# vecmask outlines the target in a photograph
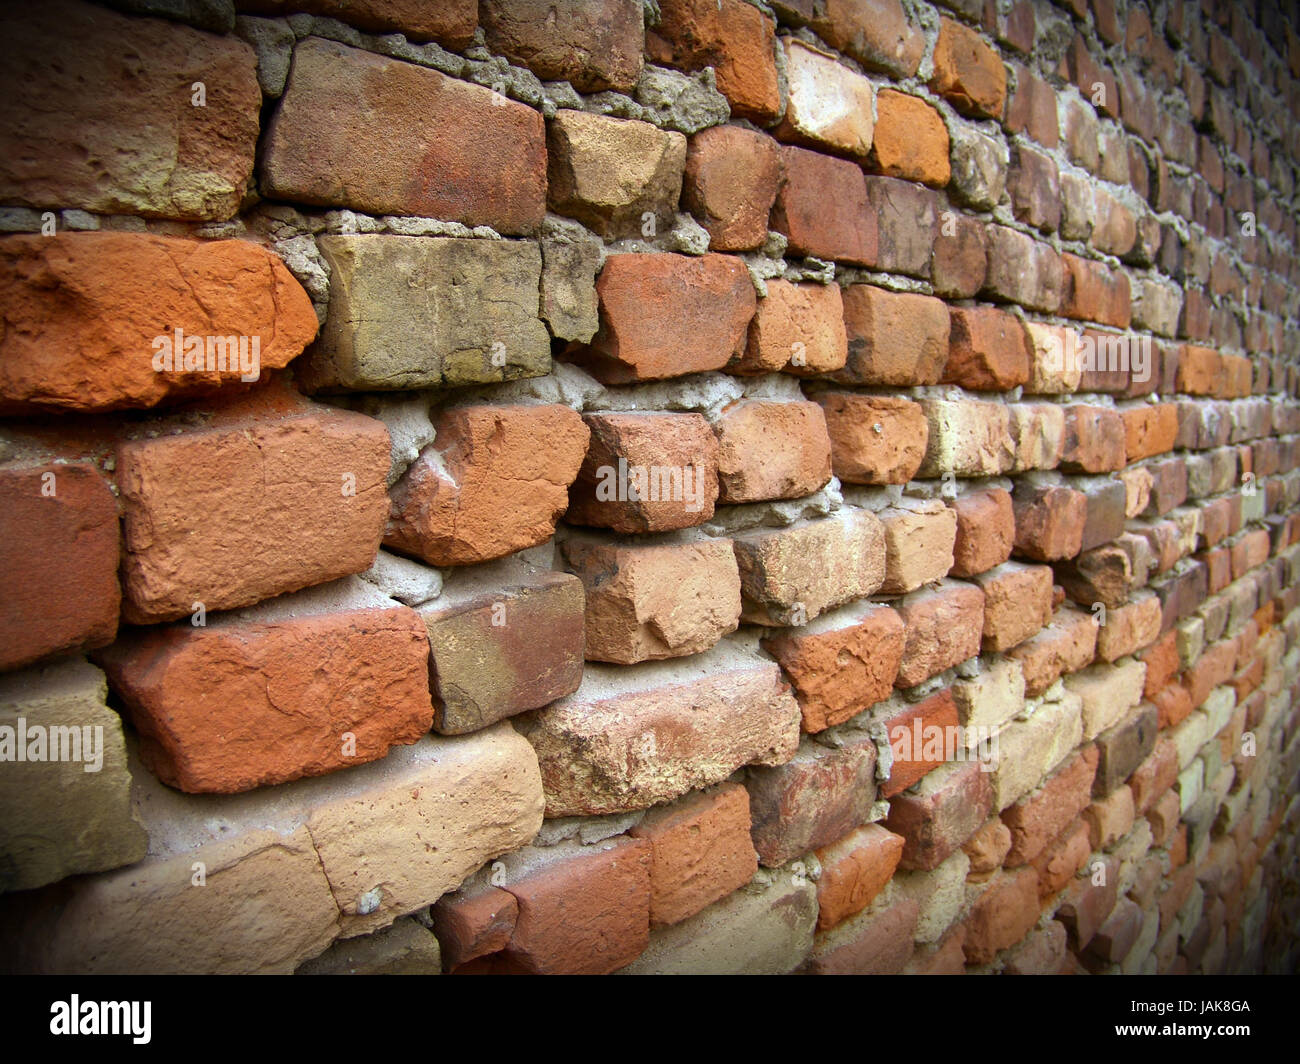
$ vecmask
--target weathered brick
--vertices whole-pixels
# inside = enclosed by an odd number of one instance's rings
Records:
[[[876,120],[871,151],[872,162],[879,171],[888,176],[919,182],[935,187],[944,187],[950,178],[949,141],[947,130],[937,110],[922,98],[885,88],[876,95]]]
[[[978,654],[983,627],[983,592],[976,586],[945,579],[932,588],[914,592],[897,601],[896,607],[906,627],[905,649],[896,684],[900,687],[911,687],[938,673]]]
[[[570,570],[580,577],[585,589],[585,658],[627,664],[641,661],[689,655],[706,650],[738,625],[741,605],[739,573],[731,543],[726,539],[677,544],[618,544],[577,537],[566,539],[562,550]]]
[[[0,196],[5,202],[38,208],[73,207],[104,214],[125,213],[198,220],[223,220],[237,213],[251,172],[257,142],[260,99],[254,51],[234,36],[220,36],[156,19],[131,18],[87,4],[59,0],[28,11],[8,10],[2,24],[12,59],[0,80],[0,129],[5,130],[0,159]],[[195,81],[205,85],[205,107],[192,106]],[[137,78],[139,56],[149,56],[149,77]]]
[[[952,551],[956,528],[956,515],[939,500],[906,500],[898,506],[884,509],[878,515],[884,527],[886,554],[886,569],[881,591],[888,594],[904,594],[946,576],[952,564]]]
[[[1015,867],[1035,860],[1045,848],[1062,834],[1090,803],[1098,760],[1097,750],[1089,745],[1070,758],[1030,795],[1002,811],[1001,819],[1011,834],[1011,845],[1004,862],[1007,867]]]
[[[542,262],[538,248],[527,242],[362,234],[321,236],[318,246],[332,278],[329,311],[319,339],[299,374],[306,389],[316,391],[366,390],[381,391],[461,385],[545,375],[551,368],[549,335],[538,315]],[[423,278],[418,286],[408,282],[411,276]]]
[[[141,760],[167,784],[192,793],[233,793],[332,771],[384,757],[392,745],[412,743],[430,729],[433,713],[429,697],[428,639],[417,614],[358,580],[307,591],[241,613],[212,616],[202,628],[187,623],[133,630],[97,656],[141,738]]]
[[[847,160],[837,159],[798,147],[782,146],[780,152],[786,179],[778,194],[770,220],[771,227],[786,236],[791,254],[812,256],[865,266],[875,262],[877,255],[877,232],[875,216],[868,203],[865,177],[860,168]]]
[[[712,518],[718,494],[718,447],[715,435],[705,418],[699,414],[658,413],[589,413],[582,418],[590,432],[590,442],[575,480],[570,485],[566,521],[573,524],[606,527],[622,533],[659,532],[694,526]]]
[[[866,511],[845,511],[828,518],[798,523],[782,529],[740,533],[732,539],[741,576],[742,620],[749,623],[777,626],[810,620],[825,610],[874,593],[885,579],[884,531],[878,518]]]
[[[847,355],[847,342],[841,293],[838,285],[800,284],[778,279],[767,281],[767,295],[758,302],[755,315],[749,326],[748,342],[726,368],[731,372],[740,374],[765,373],[786,370],[797,375],[821,374],[843,369]]]
[[[1006,391],[1027,382],[1029,370],[1029,343],[1023,326],[1010,314],[992,307],[952,308],[949,355],[942,380],[973,390]]]
[[[1081,739],[1080,714],[1081,710],[1080,699],[1067,691],[1058,703],[1043,701],[1027,719],[1013,721],[998,735],[990,778],[992,786],[994,808],[1002,810],[1032,791],[1051,770],[1060,764]]]
[[[620,837],[589,846],[570,847],[562,845],[507,858],[503,887],[515,897],[519,910],[503,960],[519,971],[536,974],[606,974],[634,960],[648,944],[652,851],[650,841]]]
[[[987,273],[987,242],[983,223],[974,218],[949,212],[943,216],[935,234],[930,273],[935,293],[950,298],[971,298],[983,287]]]
[[[1071,472],[1100,473],[1123,469],[1126,463],[1125,442],[1125,422],[1121,415],[1111,408],[1081,404],[1071,404],[1065,408],[1066,429],[1062,468]]]
[[[975,31],[953,20],[941,17],[939,33],[934,52],[934,72],[931,78],[931,86],[961,112],[980,117],[1001,118],[1006,98],[1006,73],[1000,57]]]
[[[257,380],[260,372],[285,366],[316,336],[316,319],[307,295],[275,255],[247,241],[201,241],[126,232],[65,233],[8,235],[0,239],[0,302],[4,306],[0,356],[0,409],[10,413],[64,410],[106,410],[150,406]]]
[[[1057,609],[1047,627],[1010,651],[1009,655],[1021,663],[1026,681],[1026,695],[1036,697],[1048,689],[1060,676],[1082,669],[1093,661],[1098,628],[1093,617],[1067,607]]]
[[[1145,594],[1122,606],[1108,610],[1098,633],[1097,654],[1100,661],[1112,662],[1125,655],[1132,654],[1154,642],[1160,634],[1162,611],[1158,597],[1152,594]]]
[[[925,277],[929,274],[941,201],[935,192],[913,183],[886,176],[867,176],[866,182],[869,205],[876,224],[876,251],[870,265],[882,271]]]
[[[1036,634],[1052,621],[1053,603],[1053,575],[1050,566],[1006,562],[973,577],[973,581],[984,592],[984,617],[982,635],[982,647],[985,652],[1002,652],[1010,650]]]
[[[462,565],[488,560],[543,543],[553,535],[556,522],[568,506],[568,488],[577,476],[591,435],[579,416],[566,406],[475,405],[444,410],[435,420],[436,443],[425,449],[392,490],[392,513],[384,543],[435,565]]]
[[[925,50],[924,35],[909,22],[900,0],[826,0],[825,4],[814,4],[810,19],[813,29],[832,46],[850,55],[870,69],[882,71],[901,78],[909,77],[916,73]]]
[[[606,238],[643,236],[648,214],[661,229],[671,228],[681,193],[687,148],[686,139],[681,133],[661,130],[651,124],[566,109],[558,111],[547,127],[548,204],[553,211],[580,220],[586,227]]]
[[[907,869],[933,870],[955,852],[980,828],[992,810],[992,793],[988,773],[982,771],[980,763],[972,761],[950,763],[928,774],[915,789],[892,798],[886,825],[889,830],[904,837],[906,841],[900,867]]]
[[[145,854],[148,839],[131,806],[131,784],[120,716],[106,706],[107,685],[103,674],[80,658],[65,658],[56,663],[9,674],[0,679],[0,729],[6,732],[7,764],[0,781],[0,798],[6,812],[0,831],[0,890],[29,891],[72,875],[103,871],[138,862]]]
[[[831,844],[870,819],[876,795],[875,775],[876,749],[869,735],[858,733],[834,749],[804,739],[788,762],[774,767],[750,768],[745,783],[750,795],[754,846],[764,867],[775,867],[817,848]]]
[[[894,757],[887,780],[880,784],[880,797],[891,798],[909,788],[935,768],[945,763],[952,751],[949,737],[956,734],[959,719],[957,705],[951,689],[944,689],[913,704],[897,697],[871,716],[884,727]]]
[[[1014,513],[1010,494],[1002,489],[990,489],[961,496],[949,503],[957,518],[956,536],[953,551],[954,562],[950,570],[952,576],[967,577],[987,571],[1004,562],[1010,557],[1014,538]]]
[[[1010,419],[1008,408],[1003,404],[962,399],[927,399],[918,400],[929,426],[926,453],[918,472],[921,477],[939,477],[948,472],[959,477],[975,477],[996,475],[1010,470],[1015,456],[1010,434]]]
[[[816,975],[887,975],[900,973],[911,954],[911,946],[919,913],[919,904],[910,898],[876,905],[832,930],[819,934],[804,972]]]
[[[904,626],[898,615],[890,607],[856,604],[817,619],[808,626],[764,637],[761,641],[762,648],[774,656],[791,680],[803,715],[803,731],[813,733],[842,722],[891,695],[904,645]]]
[[[988,261],[984,289],[992,297],[1021,304],[1032,309],[1055,313],[1063,301],[1064,274],[1060,255],[1048,244],[1035,240],[1027,234],[1004,226],[990,226],[988,230]]]
[[[781,765],[794,755],[798,742],[800,711],[776,664],[720,646],[682,666],[675,663],[645,663],[633,669],[588,665],[579,691],[522,720],[520,726],[535,749],[541,767],[548,816],[594,815],[642,809],[725,779],[743,764]]]
[[[727,504],[802,497],[821,489],[831,477],[833,442],[828,434],[828,423],[821,406],[810,402],[779,402],[748,398],[726,408],[712,428],[718,439],[719,500]]]
[[[843,370],[830,376],[844,384],[910,386],[939,383],[948,356],[949,334],[949,310],[939,299],[912,293],[895,293],[873,285],[848,285],[843,291],[843,307],[848,346],[848,357]]]
[[[714,789],[690,794],[669,805],[656,807],[628,832],[631,836],[651,843],[650,888],[650,922],[652,927],[679,923],[749,882],[759,867],[750,834],[749,796],[744,787],[734,783],[724,783]]]
[[[783,167],[776,143],[766,135],[737,126],[726,125],[704,129],[690,138],[685,166],[682,199],[683,204],[709,233],[711,249],[718,251],[750,250],[761,246],[767,237],[769,215],[783,178]]]
[[[1093,794],[1103,799],[1114,791],[1132,775],[1153,750],[1158,730],[1158,713],[1154,705],[1144,702],[1117,724],[1097,736],[1098,764]]]
[[[279,199],[386,214],[427,216],[491,227],[507,235],[536,232],[545,213],[546,155],[544,122],[539,112],[484,87],[447,77],[437,71],[313,37],[296,45],[288,85],[269,126],[263,147],[260,175],[262,192]]]
[[[514,896],[505,890],[471,880],[456,891],[444,895],[432,907],[430,912],[433,928],[449,970],[453,970],[460,965],[502,950],[508,945],[518,914],[518,904]]]
[[[389,464],[388,434],[380,421],[270,393],[220,410],[200,425],[144,424],[142,436],[118,444],[114,463],[123,514],[123,615],[134,624],[176,619],[201,607],[208,611],[234,608],[366,569],[373,562],[388,503],[383,487]]]
[[[874,93],[870,80],[839,64],[833,56],[792,38],[782,38],[788,94],[785,113],[773,134],[781,140],[825,149],[859,158],[865,157],[872,146]]]
[[[581,680],[584,651],[584,600],[582,583],[574,576],[546,571],[510,573],[493,570],[467,572],[463,581],[455,574],[444,584],[441,596],[419,610],[427,631],[430,654],[429,678],[434,700],[434,729],[443,734],[461,734],[479,729],[507,717],[539,707],[576,690]]]
[[[721,368],[743,350],[748,327],[756,309],[756,297],[743,264],[737,258],[709,253],[698,258],[672,254],[619,253],[608,257],[597,281],[600,310],[600,329],[589,348],[572,356],[606,384],[622,384],[642,380],[654,380]]]
[[[1082,699],[1083,738],[1089,741],[1118,722],[1141,701],[1146,666],[1132,659],[1118,664],[1099,664],[1073,674],[1065,679],[1066,688]]]
[[[545,81],[569,81],[578,92],[627,91],[633,89],[641,73],[644,44],[643,12],[635,0],[603,0],[597,5],[569,0],[557,4],[535,0],[488,0],[480,5],[481,22],[489,49],[527,67]]]
[[[117,505],[108,484],[91,465],[21,461],[0,469],[0,569],[24,577],[11,583],[6,592],[0,614],[0,669],[12,669],[50,655],[109,644],[117,632],[121,595],[117,578],[120,550]]]
[[[1065,487],[1047,485],[1035,486],[1017,483],[1013,498],[1016,530],[1015,549],[1019,553],[1039,561],[1055,561],[1070,558],[1079,552],[1087,514],[1087,499],[1084,493]]]
[[[732,114],[765,124],[777,116],[782,104],[776,64],[774,24],[767,16],[740,0],[661,0],[659,22],[646,31],[646,52],[651,61],[692,71],[711,66],[715,71],[718,88],[730,103]]]
[[[1131,320],[1130,288],[1127,274],[1121,269],[1113,269],[1101,263],[1083,259],[1067,252],[1060,255],[1063,274],[1063,289],[1059,313],[1069,318],[1113,326],[1122,329],[1128,328]]]
[[[823,872],[818,884],[818,930],[823,931],[836,926],[865,909],[880,892],[893,874],[901,856],[905,840],[877,824],[870,824],[853,831],[830,846],[817,850],[817,856]]]
[[[998,951],[1015,945],[1031,930],[1037,920],[1037,876],[1033,868],[1023,868],[1015,872],[999,873],[985,886],[979,888],[965,921],[966,933],[963,947],[968,964],[984,964],[993,960]]]

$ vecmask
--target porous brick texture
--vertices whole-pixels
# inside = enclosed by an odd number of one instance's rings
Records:
[[[0,967],[11,973],[806,974],[1246,974],[1300,969],[1300,232],[1300,23],[1285,3],[1160,0],[49,0],[0,11]]]

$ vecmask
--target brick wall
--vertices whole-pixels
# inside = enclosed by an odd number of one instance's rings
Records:
[[[1294,969],[1300,637],[1300,421],[1295,246],[1300,40],[1280,1],[812,0],[391,0],[51,0],[0,14],[0,559],[0,959],[8,970],[76,972],[1245,972]]]

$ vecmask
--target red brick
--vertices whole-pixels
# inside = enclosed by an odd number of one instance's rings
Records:
[[[1012,844],[1011,832],[1000,818],[995,816],[987,821],[962,847],[970,862],[970,876],[982,877],[1000,868]]]
[[[1050,156],[1026,147],[1014,148],[1008,176],[1007,187],[1015,217],[1026,224],[1045,232],[1055,231],[1059,227],[1061,211],[1061,194],[1057,165]]]
[[[963,845],[983,824],[991,811],[993,797],[989,774],[981,770],[980,763],[973,761],[953,762],[931,772],[920,781],[916,791],[899,794],[892,799],[885,827],[907,839],[900,865],[906,869],[932,870]]]
[[[1116,411],[1110,408],[1080,404],[1071,404],[1065,408],[1065,439],[1061,467],[1070,472],[1098,473],[1121,470],[1126,466],[1125,441],[1125,421]]]
[[[1008,975],[1053,975],[1059,973],[1068,955],[1068,937],[1063,925],[1053,919],[1043,927],[1032,930],[1019,945],[1007,951],[1003,961],[1002,973]],[[1042,884],[1039,883],[1039,895],[1043,896]],[[1026,7],[1012,10],[1031,10]]]
[[[144,423],[141,438],[126,440],[115,449],[116,478],[123,514],[123,616],[133,624],[177,619],[202,606],[207,612],[235,608],[364,570],[373,562],[389,504],[383,487],[389,468],[389,439],[384,424],[361,415],[269,392],[220,410],[200,424]]]
[[[987,234],[988,248],[987,273],[984,286],[986,292],[997,299],[1020,304],[1025,307],[1055,314],[1062,303],[1063,277],[1061,258],[1057,251],[1045,242],[1037,240],[1025,233],[1005,226],[989,226]]]
[[[507,235],[535,233],[545,213],[546,153],[544,124],[540,112],[480,86],[448,77],[437,71],[317,38],[310,38],[297,44],[288,85],[267,131],[261,154],[261,189],[271,197],[316,205],[351,208],[369,213],[436,217],[472,225],[488,225]]]
[[[1033,861],[1047,845],[1063,833],[1090,803],[1098,759],[1098,751],[1091,744],[1070,758],[1031,795],[1002,811],[1001,818],[1011,832],[1012,845],[1005,859],[1006,867],[1013,867]]]
[[[433,5],[420,0],[240,0],[238,10],[280,15],[295,11],[303,11],[340,20],[371,33],[403,33],[409,40],[422,42],[434,40],[459,51],[472,43],[478,23],[478,9],[474,0],[445,0]]]
[[[1177,647],[1177,635],[1172,629],[1137,656],[1146,666],[1146,674],[1144,686],[1144,697],[1150,699],[1169,682],[1173,679],[1179,670],[1180,662]]]
[[[954,562],[950,572],[952,576],[967,577],[984,572],[1006,561],[1010,556],[1014,538],[1014,513],[1010,494],[1002,489],[991,489],[961,496],[949,503],[957,516],[956,540],[953,551]]]
[[[848,343],[848,357],[844,370],[831,376],[842,383],[861,385],[913,386],[939,383],[948,356],[949,338],[949,312],[944,303],[932,297],[911,293],[896,293],[871,285],[848,285],[843,291],[844,318]]]
[[[1064,287],[1060,310],[1064,317],[1127,329],[1131,318],[1130,288],[1127,274],[1121,269],[1115,269],[1101,263],[1083,259],[1068,253],[1061,253],[1064,281]]]
[[[1197,707],[1192,703],[1190,692],[1182,683],[1171,683],[1150,698],[1156,704],[1158,711],[1158,722],[1161,729],[1173,728],[1187,717]]]
[[[1176,407],[1171,402],[1153,405],[1145,404],[1139,407],[1126,408],[1122,412],[1125,434],[1125,443],[1128,462],[1134,462],[1174,450],[1178,427]]]
[[[1001,118],[1006,98],[1006,72],[999,55],[975,31],[946,17],[941,17],[939,33],[934,52],[934,71],[930,82],[933,88],[963,113],[981,117]]]
[[[1102,962],[1117,963],[1123,960],[1141,936],[1144,916],[1140,907],[1129,898],[1121,898],[1110,915],[1100,927],[1089,943],[1088,952]]]
[[[1206,647],[1198,659],[1184,674],[1182,683],[1186,686],[1193,707],[1201,706],[1214,688],[1229,681],[1236,667],[1237,645],[1236,640],[1224,640]]]
[[[993,391],[1006,391],[1026,383],[1029,378],[1030,347],[1024,328],[1019,321],[1007,312],[991,307],[961,308],[955,307],[950,309],[951,325],[949,356],[943,376],[943,382],[958,384],[967,389]]]
[[[121,595],[117,577],[120,549],[117,503],[106,481],[92,465],[25,462],[0,467],[0,568],[11,576],[0,613],[0,670],[12,669],[50,655],[108,644],[117,632]]]
[[[518,901],[518,915],[506,957],[524,970],[536,974],[607,974],[633,961],[648,945],[652,847],[648,841],[623,837],[574,852],[558,852],[504,886]]]
[[[1145,593],[1128,604],[1108,610],[1105,620],[1098,633],[1097,654],[1099,660],[1112,662],[1129,654],[1133,654],[1154,642],[1159,637],[1162,620],[1162,611],[1158,596]]]
[[[710,253],[699,257],[670,254],[621,253],[609,256],[596,282],[601,326],[589,348],[573,356],[606,385],[661,379],[721,368],[744,349],[749,323],[755,312],[757,299],[745,268],[738,258]]]
[[[719,500],[726,504],[802,497],[816,492],[830,480],[832,448],[822,407],[812,402],[778,402],[747,398],[727,408],[713,427],[718,441]]]
[[[766,297],[758,301],[756,314],[750,324],[747,345],[725,368],[735,374],[769,373],[784,370],[796,375],[821,374],[843,369],[847,354],[847,342],[841,293],[838,284],[794,283],[783,280],[768,280]]]
[[[1019,64],[1012,62],[1016,77],[1016,86],[1009,96],[1004,123],[1009,132],[1026,132],[1033,140],[1047,148],[1057,148],[1059,141],[1059,133],[1055,90],[1051,85]]]
[[[781,183],[783,170],[777,143],[766,135],[737,126],[727,125],[704,129],[689,139],[681,202],[710,234],[710,247],[716,251],[750,250],[760,247],[767,238],[769,214]]]
[[[1135,810],[1140,815],[1145,814],[1162,794],[1174,786],[1178,775],[1178,762],[1177,749],[1172,740],[1166,736],[1161,736],[1156,741],[1150,753],[1134,771],[1128,781],[1134,800]]]
[[[199,32],[170,19],[125,17],[100,6],[62,1],[25,9],[7,8],[2,27],[11,58],[0,78],[0,200],[35,208],[79,208],[103,214],[125,213],[198,220],[224,220],[237,214],[251,172],[259,129],[260,95],[253,49],[232,35]],[[198,108],[191,103],[195,81],[206,85],[206,105]],[[140,56],[148,56],[148,77],[140,78]]]
[[[313,603],[309,594],[289,617],[215,617],[203,628],[186,623],[131,632],[97,655],[141,738],[140,758],[164,783],[190,793],[237,793],[384,758],[391,746],[413,743],[430,729],[433,715],[428,676],[428,642],[423,622],[412,609],[398,605],[335,609]]]
[[[818,882],[818,930],[826,930],[861,912],[880,892],[892,876],[901,857],[905,840],[877,824],[869,824],[852,832],[832,845],[816,851],[822,870],[821,878]]]
[[[914,183],[886,176],[868,176],[866,180],[868,200],[876,225],[876,253],[870,265],[880,271],[905,274],[917,277],[928,277],[940,210],[942,205],[937,193]]]
[[[889,779],[880,785],[880,797],[891,798],[909,788],[946,760],[948,735],[955,734],[959,722],[956,704],[950,689],[945,689],[905,708],[882,721],[894,755]],[[935,743],[936,736],[944,741]]]
[[[930,104],[921,98],[886,88],[878,93],[876,99],[876,114],[871,157],[876,169],[885,175],[939,187],[946,186],[950,178],[949,137],[939,112]]]
[[[905,649],[896,684],[899,688],[913,686],[938,673],[978,654],[983,627],[983,594],[977,586],[944,579],[933,588],[916,591],[897,601],[896,607],[906,627]]]
[[[561,405],[524,406],[476,405],[446,410],[435,420],[436,442],[421,455],[392,490],[392,517],[384,543],[435,565],[463,565],[489,560],[546,542],[553,534],[556,522],[568,506],[568,488],[578,474],[591,435],[577,413]]]
[[[761,646],[776,658],[793,685],[803,716],[803,731],[812,733],[839,724],[891,695],[903,651],[905,629],[899,616],[889,606],[852,606],[847,616],[821,619],[802,629],[789,630],[761,639]]]
[[[996,874],[974,902],[965,920],[966,934],[964,945],[965,955],[969,964],[988,964],[997,953],[1016,944],[1033,928],[1038,918],[1038,889],[1036,872],[1030,867],[1013,872]]]
[[[815,32],[835,48],[850,55],[869,69],[883,71],[899,78],[909,77],[916,73],[925,50],[925,37],[908,19],[899,0],[827,0],[812,6],[808,16]]]
[[[984,593],[984,619],[981,645],[985,652],[1006,652],[1035,635],[1053,619],[1053,574],[1049,566],[1008,562],[972,578]]]
[[[1104,867],[1094,876],[1092,867],[1085,869],[1085,875],[1074,880],[1066,889],[1057,910],[1057,918],[1067,927],[1072,948],[1079,950],[1085,948],[1114,907],[1118,894],[1118,862],[1112,857],[1103,861]]]
[[[1079,819],[1070,823],[1057,838],[1046,845],[1031,862],[1039,878],[1038,886],[1040,899],[1050,898],[1065,888],[1074,878],[1077,872],[1086,865],[1092,852],[1086,823]]]
[[[900,973],[911,955],[916,924],[919,916],[919,904],[911,899],[903,899],[881,909],[872,909],[835,929],[818,935],[813,952],[803,971],[816,975],[887,975]]]
[[[583,420],[590,432],[590,442],[576,478],[569,486],[569,500],[565,518],[569,523],[605,527],[624,533],[659,532],[694,526],[712,518],[718,494],[718,444],[710,424],[699,414],[605,413],[584,415]]]
[[[644,43],[643,12],[636,0],[602,0],[596,5],[580,0],[562,0],[558,3],[547,0],[485,0],[479,7],[488,50],[529,68],[543,81],[568,81],[581,93],[609,90],[627,92],[634,88],[641,72]]]
[[[930,269],[931,280],[936,293],[947,298],[971,298],[983,287],[987,274],[987,241],[984,224],[976,219],[949,211],[943,214],[934,236],[934,245]]]
[[[713,67],[719,89],[731,105],[732,114],[764,124],[778,116],[782,104],[776,65],[774,23],[756,8],[740,0],[660,0],[660,21],[646,30],[646,55],[654,62],[690,71]]]
[[[153,406],[164,401],[241,388],[240,377],[286,366],[316,335],[317,323],[309,298],[278,257],[246,240],[198,241],[149,234],[105,231],[0,237],[0,301],[4,306],[4,329],[0,341],[0,411],[11,413],[41,410],[103,410]],[[201,349],[193,369],[185,369],[185,352],[176,352],[178,362],[169,361],[179,331],[186,347],[196,340]],[[210,342],[216,337],[233,339],[228,356]],[[240,337],[247,339],[242,368],[237,344]]]
[[[1054,486],[1024,487],[1018,486],[1013,498],[1016,527],[1015,549],[1019,553],[1040,561],[1056,561],[1070,558],[1079,553],[1088,509],[1087,496],[1070,488]]]
[[[868,203],[865,177],[860,168],[851,162],[791,146],[781,146],[780,153],[786,176],[771,215],[771,227],[787,236],[790,254],[811,256],[865,266],[875,262],[877,255],[877,233],[876,218]]]
[[[1098,628],[1092,616],[1067,608],[1056,610],[1048,627],[1009,652],[1011,658],[1020,661],[1025,676],[1027,697],[1038,697],[1061,676],[1082,669],[1093,661]]]
[[[450,970],[468,962],[501,951],[508,945],[518,915],[518,905],[513,894],[495,887],[475,885],[444,895],[434,904],[430,913],[445,968]]]
[[[846,483],[867,484],[905,484],[915,475],[925,454],[928,426],[919,406],[909,400],[857,393],[832,391],[815,393],[814,398],[823,409],[831,442],[832,467],[836,476]]]
[[[749,769],[745,783],[750,795],[754,846],[764,867],[774,868],[818,848],[828,845],[869,821],[876,795],[875,775],[876,751],[873,741],[865,734],[855,735],[837,748],[823,747],[804,739],[794,757],[782,765]]]
[[[1264,530],[1255,530],[1244,534],[1232,547],[1231,551],[1233,580],[1239,579],[1251,570],[1265,563],[1270,556],[1270,540],[1268,532]]]
[[[740,784],[726,783],[708,791],[694,792],[669,805],[654,807],[629,833],[632,837],[648,841],[652,848],[650,872],[650,922],[656,927],[680,922],[749,882],[759,867],[750,836],[749,796]]]

